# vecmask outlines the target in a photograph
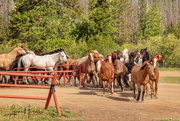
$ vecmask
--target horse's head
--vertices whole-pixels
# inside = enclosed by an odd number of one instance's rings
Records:
[[[121,53],[118,49],[117,51],[114,51],[114,53],[117,53],[117,59],[120,59],[121,57]]]
[[[153,65],[150,63],[148,62],[144,64],[141,68],[142,69],[147,68],[148,74],[149,72],[149,77],[152,78],[154,78],[155,75],[154,70],[155,70]]]
[[[43,53],[44,52],[40,49],[36,50],[35,49],[35,54],[38,55],[42,55]]]
[[[125,61],[125,63],[128,63],[129,59],[129,53],[128,49],[124,49],[122,52],[122,55]]]
[[[28,51],[28,50],[25,45],[21,45],[21,48],[26,51]]]
[[[91,62],[94,62],[95,53],[93,51],[89,51],[88,58]]]
[[[118,54],[115,52],[113,52],[112,55],[112,59],[114,60],[118,58]]]
[[[23,49],[19,46],[16,47],[17,51],[17,54],[24,54],[22,55],[26,54],[25,50]]]
[[[64,51],[63,50],[59,52],[60,54],[60,60],[65,62],[65,63],[69,62],[67,61],[67,57]]]
[[[152,57],[150,61],[148,62],[151,62],[154,66],[154,68],[157,68],[157,62],[161,62],[164,63],[164,61],[161,55],[160,54],[156,54],[154,57],[152,54]]]
[[[109,53],[107,56],[107,61],[111,63],[112,63],[112,53]]]
[[[102,57],[104,57],[96,50],[91,50],[92,54],[93,53],[95,58]]]
[[[140,52],[140,58],[142,58],[146,56],[146,54],[147,48],[143,49],[141,49]]]
[[[157,62],[161,62],[164,63],[164,61],[161,55],[159,54],[157,54],[154,56],[157,60]]]

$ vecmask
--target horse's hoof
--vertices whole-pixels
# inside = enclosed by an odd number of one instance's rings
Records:
[[[155,95],[155,99],[158,99],[157,95],[156,97]]]

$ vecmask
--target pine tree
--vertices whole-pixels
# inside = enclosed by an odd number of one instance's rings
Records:
[[[114,31],[114,38],[116,42],[116,43],[120,44],[124,42],[126,42],[132,40],[132,33],[133,35],[132,29],[132,25],[133,21],[131,16],[133,11],[133,9],[132,9],[130,4],[128,0],[113,0],[112,3],[112,13],[111,11],[113,18],[112,16],[113,22],[113,24],[112,24]]]
[[[79,6],[78,0],[65,0],[67,1],[61,0],[47,0],[49,1],[43,0],[37,0],[33,1],[25,0],[16,0],[16,9],[12,12],[10,24],[11,34],[11,38],[21,40],[22,42],[26,42],[37,43],[37,41],[45,41],[49,40],[49,41],[57,39],[68,39],[71,35],[70,36],[71,31],[74,26],[76,21],[81,18],[81,15],[83,10],[80,5]]]
[[[145,31],[144,33],[146,26],[145,22],[146,24],[146,18],[147,10],[146,1],[144,0],[140,0],[139,3],[140,8],[138,13],[139,23],[138,21],[139,25],[138,23],[137,36],[138,40],[141,39],[145,38],[144,37],[144,35]]]
[[[153,4],[151,8],[146,15],[145,27],[144,32],[144,37],[147,38],[159,35],[162,33],[161,20],[162,20],[159,13],[158,8],[158,3],[154,0],[153,3]]]
[[[88,13],[89,27],[90,27],[89,30],[91,35],[94,36],[98,34],[101,35],[106,36],[110,36],[111,32],[111,22],[110,5],[110,1],[106,0],[90,0],[89,3],[89,15]]]

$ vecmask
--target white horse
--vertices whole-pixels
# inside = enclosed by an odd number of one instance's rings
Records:
[[[24,68],[25,68],[24,71],[28,71],[30,69],[27,67],[43,67],[41,68],[36,68],[39,69],[43,69],[43,70],[45,69],[44,66],[52,66],[50,67],[46,67],[46,70],[49,71],[53,71],[54,67],[51,67],[57,64],[61,61],[65,61],[63,62],[67,63],[67,58],[66,54],[65,54],[63,49],[60,49],[56,50],[52,52],[48,53],[50,54],[40,55],[28,54],[21,57],[18,63],[18,68],[22,67],[21,66],[21,63]],[[27,84],[27,81],[26,82]]]
[[[125,48],[122,52],[122,57],[119,59],[124,63],[128,63],[129,61],[129,53],[128,49]]]

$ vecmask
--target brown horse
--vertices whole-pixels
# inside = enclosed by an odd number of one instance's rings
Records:
[[[151,89],[151,99],[153,97],[154,93],[153,81],[154,83],[155,81],[155,97],[158,98],[157,96],[158,84],[159,73],[157,67],[157,62],[161,62],[164,63],[164,61],[161,55],[159,54],[155,54],[157,55],[152,56],[151,60],[143,62],[145,63],[150,62],[154,65],[155,71],[154,69],[155,74],[154,78],[150,79],[149,81]],[[146,92],[148,95],[148,89],[146,86]]]
[[[35,54],[38,55],[42,55],[43,53],[44,52],[40,49],[36,50],[35,49]]]
[[[63,65],[62,66],[58,66],[58,70],[70,70],[70,65],[76,60],[74,59],[66,59],[69,61],[67,63],[63,62],[59,65]],[[63,74],[64,73],[61,73],[59,78],[58,81],[60,85],[60,80]],[[65,77],[69,80],[67,81],[71,83],[71,81],[69,77]],[[65,74],[69,74],[71,73],[67,73]]]
[[[99,52],[95,50],[91,50],[91,52],[90,50],[88,56],[75,60],[72,64],[76,64],[81,65],[81,72],[84,73],[85,73],[87,81],[88,82],[89,82],[88,78],[88,74],[92,73],[95,77],[97,83],[97,76],[94,62],[94,58],[97,58],[102,56]],[[69,67],[73,70],[75,70],[79,69],[79,66],[75,65],[71,65],[73,66]],[[75,86],[76,84],[76,80],[77,76],[75,76],[74,81]],[[76,72],[77,75],[79,72]],[[84,77],[83,81],[85,79]],[[84,85],[85,87],[85,84]]]
[[[138,94],[137,101],[139,101],[141,90],[141,86],[142,84],[144,88],[143,89],[142,97],[142,101],[144,101],[144,95],[147,84],[149,81],[149,79],[154,78],[154,69],[153,65],[149,64],[151,63],[147,63],[142,66],[136,65],[132,67],[131,74],[131,78],[133,85],[134,94],[134,98],[136,98],[135,93],[135,84],[137,84],[138,88]]]
[[[103,86],[103,96],[105,96],[105,81],[108,81],[109,86],[109,90],[111,93],[112,95],[113,93],[113,89],[114,75],[114,67],[112,63],[103,61],[101,57],[100,59],[99,57],[101,65],[100,70],[100,75]],[[112,88],[111,86],[112,84]]]
[[[116,58],[118,57],[118,56],[116,52],[112,52],[114,53],[110,53],[107,55],[107,59],[106,60],[114,65],[114,71],[115,77],[117,80],[120,86],[122,91],[123,91],[123,87],[121,83],[121,76],[124,80],[125,76],[125,67],[123,63],[123,62]]]

